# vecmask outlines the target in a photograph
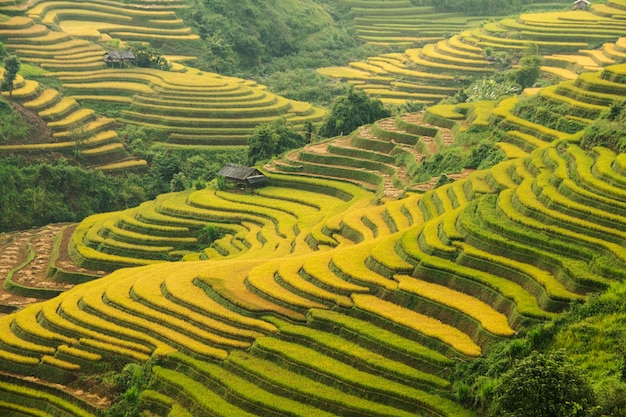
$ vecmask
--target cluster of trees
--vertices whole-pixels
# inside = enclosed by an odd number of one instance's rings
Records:
[[[190,7],[182,12],[183,18],[202,38],[201,49],[193,51],[199,58],[193,65],[203,70],[235,75],[265,75],[280,71],[287,72],[297,68],[311,68],[340,64],[367,54],[357,52],[363,47],[356,38],[350,8],[336,1],[322,0],[283,0],[268,7],[268,3],[251,0],[194,0]]]
[[[132,51],[136,58],[135,65],[146,68],[154,68],[164,70],[168,70],[172,67],[168,60],[149,44],[144,42],[129,42],[128,45],[129,50]]]
[[[0,158],[0,175],[3,179],[0,185],[0,231],[18,230],[58,222],[78,221],[91,214],[121,209],[137,205],[146,199],[139,177],[116,177],[106,176],[99,170],[85,170],[69,164],[65,159],[54,162],[32,162],[19,157]]]

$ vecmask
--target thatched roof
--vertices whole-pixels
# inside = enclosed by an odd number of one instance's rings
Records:
[[[221,176],[228,180],[245,181],[251,184],[256,184],[267,181],[267,177],[261,173],[258,169],[240,165],[234,164],[226,164],[216,175]]]
[[[107,51],[103,56],[103,60],[107,62],[115,61],[116,62],[122,61],[135,60],[136,58],[133,52],[129,51]]]

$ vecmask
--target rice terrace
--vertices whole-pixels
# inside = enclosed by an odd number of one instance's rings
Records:
[[[626,0],[335,0],[93,0],[0,0],[0,389],[0,415],[22,417],[185,417],[196,416],[577,417],[626,416]]]

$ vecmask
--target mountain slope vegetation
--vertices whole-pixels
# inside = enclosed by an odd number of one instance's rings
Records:
[[[375,56],[347,68],[352,86],[330,111],[271,93],[262,83],[232,76],[296,68],[304,78],[310,60],[326,65],[358,50],[358,14],[369,8],[388,18],[377,0],[331,2],[157,1],[148,2],[0,2],[0,38],[25,64],[0,110],[1,121],[24,126],[18,117],[41,117],[44,141],[14,128],[0,150],[12,158],[0,165],[8,179],[1,207],[13,219],[74,220],[96,211],[78,224],[0,235],[2,267],[0,298],[0,410],[10,415],[71,416],[455,416],[537,415],[557,409],[560,416],[621,416],[626,403],[626,366],[622,329],[626,267],[626,170],[623,134],[626,117],[626,64],[616,65],[623,43],[617,39],[626,2],[614,0],[586,11],[523,14],[519,19],[503,19],[442,39],[439,31],[422,46]],[[579,62],[579,55],[557,56],[584,44],[577,39],[555,40],[554,25],[579,26],[583,36],[603,25],[612,26],[593,38],[612,43],[594,51],[595,72],[568,65],[565,81],[512,96],[505,88],[487,101],[459,90],[472,80],[503,70],[490,55],[548,46],[551,62]],[[305,130],[309,144],[257,164],[268,185],[245,191],[213,178],[224,162],[245,162],[250,134],[279,141],[278,128],[296,135]],[[339,128],[350,115],[350,98],[367,98],[363,91],[382,91],[381,84],[416,94],[388,94],[383,101],[414,111],[393,114],[376,99],[362,101],[383,118],[349,132]],[[136,40],[148,40],[162,69],[103,63],[102,54]],[[316,127],[325,121],[340,129],[331,138],[316,137]],[[507,75],[476,82],[486,88],[520,72],[514,67]],[[395,1],[397,9],[433,6],[417,2]],[[488,2],[444,2],[440,6],[460,8]],[[84,171],[74,165],[90,162],[100,170]],[[534,53],[532,70],[539,70],[541,58]],[[433,74],[424,68],[445,68],[445,74]],[[364,48],[395,48],[375,42]],[[423,108],[451,95],[453,99]]]

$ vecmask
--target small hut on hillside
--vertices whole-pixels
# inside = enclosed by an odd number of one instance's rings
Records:
[[[268,178],[256,168],[248,167],[235,164],[226,164],[217,174],[218,176],[223,177],[225,181],[235,187],[250,190],[254,190],[254,188],[264,185],[268,180]]]
[[[118,63],[121,68],[125,63],[133,63],[136,61],[136,57],[133,52],[129,51],[119,51],[121,52],[113,51],[108,51],[103,56],[103,61],[108,64],[112,66],[117,63]]]
[[[576,0],[573,2],[573,6],[574,10],[586,10],[588,9],[590,5],[590,1],[588,0]]]

